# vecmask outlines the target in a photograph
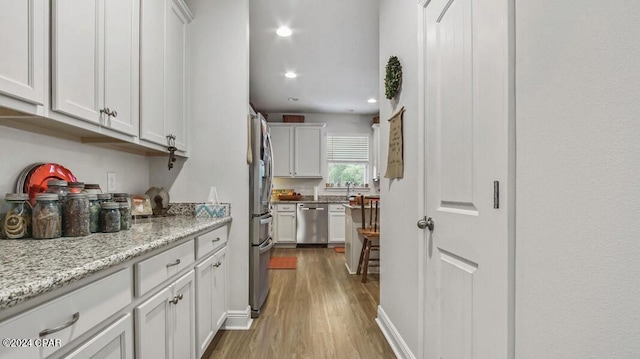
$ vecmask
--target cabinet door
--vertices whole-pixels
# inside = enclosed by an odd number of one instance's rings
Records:
[[[102,10],[103,2],[99,0],[54,0],[52,10],[52,62],[53,110],[67,114],[99,125],[104,97],[103,89],[104,75],[102,59],[104,59],[103,38],[103,23]]]
[[[322,127],[297,127],[295,128],[294,171],[294,176],[299,177],[322,177]]]
[[[170,358],[177,359],[195,359],[195,275],[193,269],[179,279],[173,285],[173,299],[178,298],[177,303],[173,304],[173,320],[170,331],[172,333],[173,345],[172,350],[173,356]]]
[[[164,43],[165,1],[153,0],[141,0],[141,13],[140,46],[141,50],[140,57],[141,90],[140,107],[140,135],[142,139],[163,145],[167,145],[164,124],[165,115],[164,110],[165,94],[164,96],[165,82],[164,75],[165,47]]]
[[[117,116],[103,118],[104,125],[118,131],[137,136],[139,129],[139,17],[140,4],[138,0],[109,0],[104,2],[105,33],[104,40],[105,62],[104,66],[105,78],[104,87],[105,95],[104,106],[117,112]]]
[[[296,212],[277,212],[277,219],[278,224],[276,243],[296,243]]]
[[[211,255],[196,267],[196,311],[197,315],[196,323],[197,357],[201,357],[206,349],[226,318],[226,253],[227,249],[226,246],[215,253]]]
[[[293,155],[292,151],[293,147],[293,127],[289,126],[271,126],[269,130],[272,142],[274,171],[274,176],[279,177],[289,177],[293,176],[292,163],[292,159]]]
[[[171,287],[167,287],[134,309],[135,317],[136,359],[171,359],[171,322],[172,310],[170,300],[173,299]]]
[[[8,95],[35,104],[43,105],[45,94],[45,70],[46,64],[45,49],[46,33],[44,24],[48,1],[42,0],[26,0],[16,1],[6,0],[1,2],[0,9],[0,48],[2,52],[0,59],[0,93]]]
[[[227,301],[226,297],[227,291],[227,269],[226,258],[227,248],[225,247],[215,254],[216,260],[213,265],[214,269],[213,284],[213,311],[212,315],[214,328],[214,333],[219,330],[226,319],[227,313]]]
[[[62,358],[66,359],[133,359],[133,331],[131,314],[126,314],[90,339],[75,350]]]
[[[329,212],[329,243],[345,243],[345,212]]]
[[[196,311],[197,315],[196,324],[197,327],[196,334],[198,357],[201,357],[204,352],[213,338],[215,334],[213,326],[213,299],[214,269],[213,265],[216,260],[215,255],[211,255],[208,259],[196,266]]]
[[[186,103],[185,68],[186,38],[186,26],[189,20],[183,12],[183,4],[181,0],[170,0],[166,15],[165,46],[165,127],[166,135],[173,134],[176,138],[176,147],[181,150],[186,150],[187,143],[186,118]]]

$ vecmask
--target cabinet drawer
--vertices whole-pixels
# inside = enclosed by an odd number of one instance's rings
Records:
[[[196,238],[197,259],[202,258],[209,253],[211,253],[226,244],[228,236],[227,234],[228,226],[223,226],[207,233],[203,234]]]
[[[179,272],[183,269],[191,266],[195,260],[194,249],[194,243],[191,239],[190,241],[175,247],[136,264],[135,266],[136,276],[136,281],[135,290],[136,296],[141,296],[154,287],[168,279]]]
[[[113,315],[131,302],[131,271],[127,268],[76,290],[61,297],[43,304],[27,312],[0,324],[0,338],[23,338],[38,339],[57,340],[64,346],[87,331]],[[0,351],[0,358],[4,359],[20,357],[21,359],[44,358],[61,348],[55,345],[49,347],[44,345],[40,348],[6,348]],[[49,334],[44,333],[49,328]]]
[[[292,212],[296,210],[296,205],[294,204],[277,204],[277,211],[280,212]]]
[[[345,210],[345,208],[343,204],[329,204],[329,211],[332,212],[344,212]]]

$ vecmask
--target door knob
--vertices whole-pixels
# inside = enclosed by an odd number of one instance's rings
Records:
[[[425,216],[417,222],[417,224],[418,228],[423,229],[428,229],[429,231],[433,231],[434,227],[434,222],[432,218],[430,217],[428,218]]]

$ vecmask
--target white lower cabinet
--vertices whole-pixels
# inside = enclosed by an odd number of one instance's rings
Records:
[[[162,289],[155,295],[134,309],[135,319],[136,359],[195,359],[195,349],[193,344],[195,340],[195,305],[194,301],[195,285],[194,281],[195,277],[194,271],[190,270],[189,272]]]
[[[131,314],[124,314],[118,320],[101,331],[72,352],[62,357],[65,359],[133,359],[133,333],[132,318]]]
[[[197,357],[200,358],[217,332],[225,321],[227,314],[227,302],[226,298],[227,290],[227,268],[226,259],[227,247],[225,246],[217,252],[213,254],[196,266],[196,308],[197,316],[196,321]]]
[[[329,228],[329,243],[341,244],[345,243],[345,207],[342,205],[329,205],[329,218],[328,222]]]
[[[44,346],[38,350],[29,350],[29,348],[0,348],[0,359],[10,359],[18,357],[22,359],[41,359],[49,356],[89,331],[131,303],[131,271],[127,268],[61,296],[4,322],[0,323],[0,338],[26,338],[47,340],[54,343],[58,341],[61,345]]]
[[[276,243],[285,244],[296,244],[296,211],[293,212],[277,212],[276,217],[277,224]]]

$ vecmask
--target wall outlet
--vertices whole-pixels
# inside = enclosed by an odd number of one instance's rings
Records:
[[[116,176],[115,172],[108,172],[107,175],[107,192],[115,192],[116,190]]]

